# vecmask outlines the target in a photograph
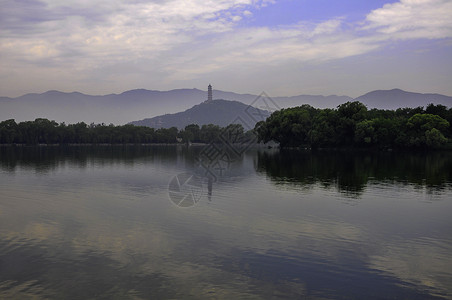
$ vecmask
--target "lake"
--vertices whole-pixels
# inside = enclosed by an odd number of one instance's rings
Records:
[[[216,166],[203,164],[214,151],[203,146],[75,146],[71,147],[0,147],[0,298],[105,299],[410,299],[452,299],[452,152],[413,153],[348,151],[324,151],[312,152],[299,150],[251,149],[236,156],[221,157]]]

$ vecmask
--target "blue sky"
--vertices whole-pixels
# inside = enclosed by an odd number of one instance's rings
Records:
[[[304,0],[283,0],[276,1],[272,4],[257,10],[252,11],[256,13],[250,22],[246,24],[256,26],[276,26],[285,24],[288,25],[302,21],[320,22],[339,17],[344,17],[349,21],[359,21],[363,20],[368,12],[381,7],[385,4],[397,1],[372,0],[372,1],[355,0],[343,1],[318,0],[314,1]]]
[[[336,94],[358,96],[371,90],[398,88],[419,92],[434,92],[452,95],[452,0],[343,1],[333,0],[139,0],[64,0],[0,0],[0,96],[17,96],[31,92],[43,92],[48,90],[77,91],[90,94],[110,94],[136,88],[163,90],[179,88],[205,88],[211,82],[216,89],[245,93],[267,92],[271,96],[288,96],[302,94]]]

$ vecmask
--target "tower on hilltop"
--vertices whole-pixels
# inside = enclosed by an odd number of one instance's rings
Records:
[[[212,96],[212,87],[209,83],[208,88],[208,97],[207,101],[209,102],[212,101],[213,97]]]

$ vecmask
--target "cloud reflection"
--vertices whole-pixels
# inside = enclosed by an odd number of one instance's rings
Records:
[[[452,294],[447,276],[450,275],[448,263],[440,263],[449,258],[452,251],[448,230],[441,230],[451,223],[446,212],[451,210],[445,194],[442,202],[426,203],[411,198],[418,192],[396,192],[392,196],[371,189],[362,190],[358,206],[343,205],[344,193],[324,189],[318,185],[311,188],[309,193],[301,193],[296,189],[275,189],[274,178],[249,172],[249,165],[256,161],[260,173],[273,164],[267,160],[273,157],[278,162],[282,157],[266,156],[265,165],[257,154],[244,156],[243,173],[237,165],[233,178],[224,178],[213,186],[212,202],[204,201],[193,209],[182,210],[173,207],[167,199],[167,181],[182,169],[193,165],[187,152],[146,152],[121,159],[123,153],[101,156],[103,163],[94,168],[79,168],[75,158],[72,164],[56,163],[52,171],[36,175],[32,166],[13,173],[1,172],[0,204],[0,297],[25,297],[30,294],[42,298],[86,298],[101,294],[107,296],[116,295],[123,298],[247,298],[272,296],[333,298],[339,294],[351,297],[367,296],[371,291],[383,297],[397,295],[408,299]],[[321,171],[321,159],[311,157],[312,165],[317,166],[317,177],[330,173]],[[87,166],[101,157],[97,154],[87,154]],[[306,169],[308,173],[296,173],[295,167],[288,174],[311,174],[315,168]],[[300,183],[287,179],[287,188]],[[307,161],[302,155],[300,161],[294,160],[295,166]],[[37,163],[39,156],[26,163],[31,166]],[[419,170],[424,164],[414,164],[412,169]],[[447,172],[440,176],[440,182],[448,178]],[[284,170],[277,169],[279,182]],[[372,159],[365,166],[374,166]],[[333,158],[324,158],[329,163]]]

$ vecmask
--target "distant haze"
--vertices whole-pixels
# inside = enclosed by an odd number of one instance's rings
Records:
[[[118,125],[162,115],[181,112],[201,103],[207,99],[207,91],[195,89],[181,89],[166,91],[153,91],[141,89],[127,91],[120,94],[112,94],[101,96],[95,96],[78,93],[64,93],[57,91],[51,91],[40,94],[29,94],[15,98],[0,97],[0,121],[11,119],[18,121],[33,120],[37,118],[45,118],[59,122],[74,123],[83,121],[87,123],[111,123]],[[424,94],[407,92],[399,89],[373,91],[356,98],[370,108],[379,108],[394,109],[400,107],[410,107],[425,106],[430,103],[442,104],[452,108],[452,97],[436,94]],[[272,96],[273,101],[281,108],[293,107],[308,104],[318,108],[333,108],[348,101],[353,101],[352,97],[331,95],[327,96],[315,95],[300,95],[291,97],[284,97]],[[213,95],[214,99],[221,99],[241,102],[248,105],[252,103],[259,95],[245,94],[214,90]],[[210,113],[207,109],[204,113]]]

